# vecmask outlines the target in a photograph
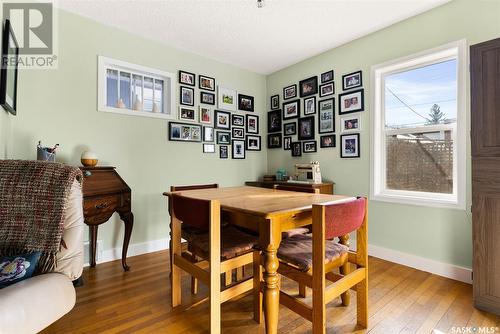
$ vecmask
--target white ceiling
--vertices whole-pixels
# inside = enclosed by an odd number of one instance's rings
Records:
[[[266,0],[264,8],[257,8],[256,0],[127,0],[58,0],[58,6],[64,9],[135,34],[156,40],[173,47],[248,69],[258,73],[268,74],[380,29],[448,2],[451,0]]]

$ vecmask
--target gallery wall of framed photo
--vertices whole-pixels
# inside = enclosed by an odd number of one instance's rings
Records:
[[[260,121],[259,115],[255,113],[255,97],[222,85],[213,77],[184,70],[179,70],[178,75],[179,95],[178,120],[169,122],[169,130],[168,137],[170,141],[202,143],[202,152],[209,154],[219,154],[219,159],[246,159],[246,152],[261,151]],[[195,101],[200,101],[197,105]]]
[[[282,88],[282,90],[270,96],[269,104],[270,108],[267,119],[268,149],[282,149],[290,152],[292,157],[300,157],[309,153],[316,153],[320,150],[327,150],[334,151],[339,146],[339,158],[360,158],[360,150],[361,113],[365,110],[364,91],[361,70],[341,74],[341,83],[335,81],[335,69],[330,69],[321,73],[290,83]],[[340,93],[335,91],[341,87]],[[339,134],[338,145],[337,142],[337,134]]]

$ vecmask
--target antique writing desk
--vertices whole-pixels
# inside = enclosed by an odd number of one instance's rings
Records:
[[[276,334],[278,326],[279,296],[279,279],[277,271],[279,264],[277,253],[281,240],[281,232],[302,226],[310,225],[312,221],[312,204],[329,203],[335,203],[353,199],[352,197],[273,190],[264,188],[244,186],[237,187],[182,191],[177,192],[186,197],[209,200],[216,199],[220,201],[222,214],[226,220],[232,223],[258,232],[260,246],[263,252],[261,261],[264,271],[263,297],[266,333]],[[179,277],[172,277],[173,282],[179,285],[178,290],[180,290],[180,273],[178,273]],[[171,193],[167,192],[163,194],[167,196]]]

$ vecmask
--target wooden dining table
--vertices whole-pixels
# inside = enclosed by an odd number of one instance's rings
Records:
[[[285,191],[248,186],[219,188],[183,191],[175,192],[187,197],[208,200],[216,199],[220,201],[222,215],[221,219],[259,233],[259,243],[262,250],[262,256],[261,263],[263,267],[263,299],[266,333],[273,334],[277,333],[279,308],[280,281],[277,271],[279,264],[277,253],[281,240],[281,232],[312,224],[312,204],[330,204],[343,202],[353,199],[353,197]],[[171,192],[167,192],[163,195],[168,196]]]

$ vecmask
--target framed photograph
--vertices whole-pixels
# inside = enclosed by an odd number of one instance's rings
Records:
[[[300,93],[300,97],[304,97],[317,94],[318,90],[318,80],[317,76],[315,76],[300,81],[299,84]]]
[[[243,140],[233,140],[232,143],[232,159],[245,159],[245,141]]]
[[[304,99],[304,108],[303,113],[304,115],[308,115],[315,114],[316,112],[316,97],[314,96],[309,98]]]
[[[244,132],[244,128],[239,128],[233,127],[232,130],[232,137],[235,138],[243,138],[245,137]]]
[[[218,108],[231,111],[236,111],[237,109],[237,94],[236,90],[226,88],[218,86]]]
[[[283,104],[283,118],[284,120],[288,119],[297,118],[299,117],[300,109],[300,100],[298,99],[296,100],[291,101],[284,103]]]
[[[217,129],[224,129],[229,130],[231,127],[231,113],[218,110],[215,110],[214,115],[214,127]]]
[[[362,71],[359,71],[351,73],[342,76],[342,80],[343,90],[349,90],[355,88],[361,87],[362,85]]]
[[[194,106],[194,89],[192,88],[181,86],[180,87],[180,104],[183,105]]]
[[[203,147],[203,153],[215,153],[215,145],[213,144],[205,144],[204,142]]]
[[[199,88],[202,89],[206,90],[215,91],[215,80],[214,78],[202,75],[199,75]]]
[[[268,133],[279,132],[281,132],[282,128],[281,111],[282,110],[276,110],[268,112]]]
[[[290,123],[285,123],[284,126],[284,135],[287,136],[295,135],[297,132],[297,126],[296,122],[292,122]]]
[[[244,111],[253,112],[254,110],[254,98],[255,97],[242,94],[238,94],[238,109]]]
[[[217,144],[224,144],[229,145],[230,143],[231,138],[231,134],[230,132],[222,131],[217,131],[217,141],[216,139]]]
[[[231,117],[232,123],[231,121],[232,126],[241,126],[241,127],[245,126],[245,119],[244,115],[232,114]]]
[[[303,144],[303,153],[312,153],[317,152],[317,142],[315,141],[304,141]]]
[[[297,85],[295,84],[291,84],[293,85],[288,86],[283,89],[283,98],[284,100],[297,97]]]
[[[169,122],[169,140],[172,141],[198,142],[201,142],[201,125],[190,124],[186,123],[173,122]]]
[[[199,122],[202,123],[209,124],[213,124],[213,114],[212,109],[201,106],[199,106]]]
[[[314,116],[307,116],[309,117],[305,117],[299,118],[298,123],[298,139],[301,140],[311,140],[315,138]]]
[[[258,134],[259,132],[259,116],[253,115],[248,115],[247,113],[246,118],[246,132],[250,134]]]
[[[187,72],[188,71],[179,70],[179,83],[182,84],[193,86],[195,86],[195,76],[197,76],[193,73]]]
[[[261,149],[261,136],[251,135],[247,135],[246,138],[246,150],[251,151],[260,151]]]
[[[288,136],[285,136],[283,139],[283,146],[284,150],[289,150],[291,149],[292,137]]]
[[[332,95],[335,93],[335,87],[334,82],[330,82],[322,85],[320,85],[320,89],[319,96],[322,97]]]
[[[333,97],[329,99],[319,101],[318,106],[318,132],[321,133],[335,132],[335,101]]]
[[[206,104],[215,105],[215,94],[201,91],[200,94],[200,103]]]
[[[353,91],[347,93],[339,94],[338,98],[339,100],[339,114],[345,114],[357,112],[364,110],[364,89]]]
[[[321,83],[324,83],[329,82],[334,80],[334,71],[332,70],[325,72],[321,74]]]
[[[279,109],[279,95],[275,95],[271,96],[271,110],[274,110]]]
[[[203,141],[206,142],[214,142],[214,128],[209,126],[203,126]]]
[[[269,134],[268,137],[268,146],[267,144],[268,149],[277,148],[281,148],[282,146],[282,137],[281,133],[276,133],[278,134]]]
[[[320,148],[332,148],[336,147],[336,138],[335,134],[330,134],[332,135],[326,135],[320,136]]]
[[[290,146],[291,148],[291,153],[292,157],[300,157],[302,154],[302,147],[301,142],[292,142]]]
[[[360,156],[360,134],[358,133],[359,134],[355,134],[341,135],[341,158],[359,158]]]
[[[355,115],[351,116],[342,117],[340,121],[341,127],[341,132],[345,133],[346,132],[357,132],[361,130],[361,122],[360,117],[359,115],[353,116]]]
[[[220,159],[228,159],[228,146],[224,145],[220,145],[222,146],[219,146],[219,155]]]
[[[196,110],[193,108],[179,106],[179,117],[178,115],[179,120],[187,121],[196,122],[197,119],[196,114]]]
[[[7,111],[13,115],[17,115],[17,85],[18,71],[19,47],[9,20],[6,18],[2,38],[2,54],[0,68],[0,105]]]

